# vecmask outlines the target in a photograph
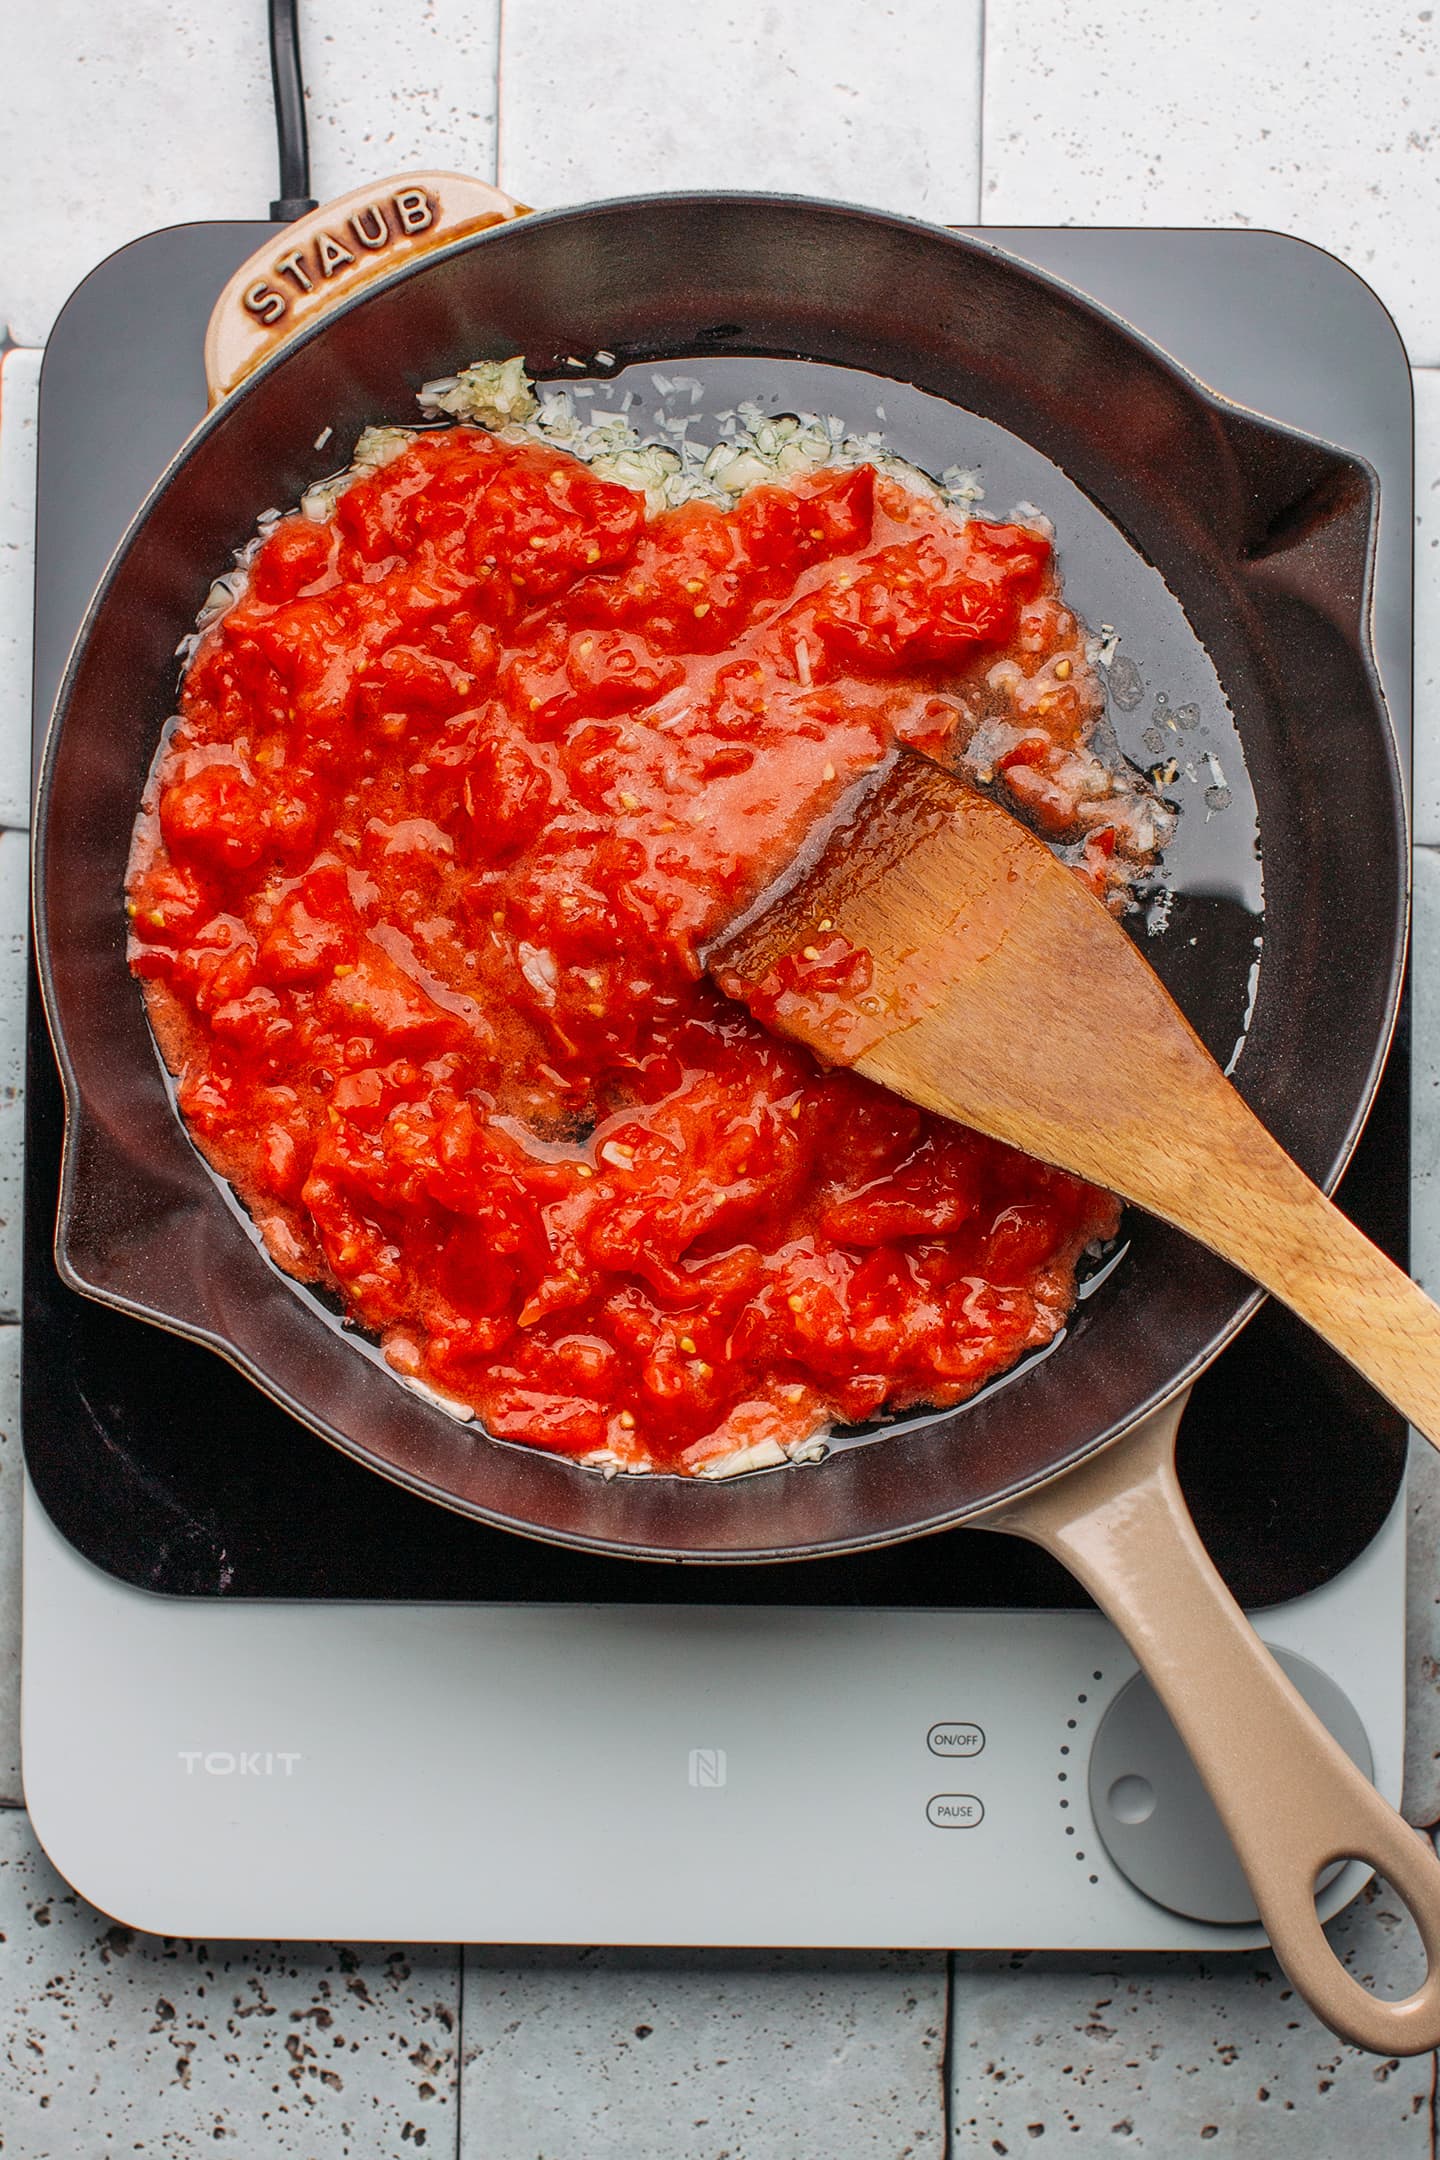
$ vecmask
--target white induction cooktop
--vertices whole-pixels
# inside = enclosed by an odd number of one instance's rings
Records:
[[[23,1736],[26,1798],[37,1833],[58,1867],[91,1901],[134,1926],[180,1935],[842,1946],[1248,1947],[1262,1938],[1236,1918],[1234,1875],[1207,1804],[1166,1759],[1133,1664],[1110,1625],[1094,1612],[245,1600],[157,1595],[103,1573],[61,1536],[31,1489],[25,1523]],[[1361,451],[1382,471],[1384,507],[1376,637],[1398,730],[1408,740],[1410,460],[1408,371],[1392,324],[1367,289],[1328,255],[1271,234],[989,234],[1118,307],[1224,392]],[[1263,1636],[1305,1662],[1292,1668],[1391,1801],[1399,1801],[1403,1757],[1404,1516],[1399,1503],[1358,1559],[1325,1586],[1259,1616]],[[1368,364],[1338,373],[1314,325],[1340,312]],[[1351,1865],[1321,1899],[1335,1911],[1366,1878]],[[197,1398],[189,1415],[203,1446],[207,1405]]]

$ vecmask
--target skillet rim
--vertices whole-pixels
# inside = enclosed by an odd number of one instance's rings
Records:
[[[625,196],[544,212],[453,242],[345,299],[271,355],[192,429],[146,495],[106,565],[70,650],[46,729],[36,800],[32,878],[37,975],[65,1102],[62,1169],[54,1252],[60,1277],[77,1293],[212,1349],[287,1412],[375,1472],[447,1509],[533,1539],[628,1558],[723,1564],[762,1564],[869,1549],[952,1528],[1053,1478],[1116,1440],[1191,1383],[1227,1346],[1262,1302],[1264,1293],[1253,1289],[1197,1356],[1128,1415],[1045,1469],[996,1488],[981,1502],[931,1513],[899,1530],[746,1550],[642,1545],[545,1527],[446,1491],[385,1458],[297,1400],[220,1330],[195,1324],[80,1271],[69,1252],[82,1136],[91,1124],[86,1098],[72,1062],[53,974],[47,896],[55,760],[82,659],[116,577],[143,539],[150,517],[184,465],[243,401],[357,308],[454,258],[520,230],[592,220],[599,213],[681,206],[788,208],[920,234],[966,257],[984,257],[1135,347],[1196,407],[1224,419],[1231,415],[1276,442],[1318,449],[1361,476],[1368,496],[1363,572],[1354,602],[1355,655],[1382,729],[1400,871],[1382,1028],[1370,1054],[1364,1088],[1323,1185],[1328,1191],[1342,1174],[1367,1119],[1395,1030],[1407,946],[1410,884],[1409,809],[1400,775],[1398,740],[1376,664],[1373,639],[1375,557],[1380,511],[1379,477],[1366,459],[1345,447],[1279,422],[1216,391],[1125,318],[1073,285],[978,234],[824,198],[774,193],[693,190]],[[527,1451],[566,1478],[576,1475],[568,1461]]]

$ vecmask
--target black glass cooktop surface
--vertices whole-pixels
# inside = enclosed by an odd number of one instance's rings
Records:
[[[1051,1560],[1017,1541],[965,1529],[853,1558],[753,1567],[666,1567],[573,1553],[473,1524],[383,1483],[288,1417],[214,1354],[81,1299],[60,1283],[51,1258],[62,1112],[53,1058],[32,982],[28,1041],[23,1414],[27,1466],[55,1525],[92,1561],[132,1584],[173,1595],[290,1598],[1031,1606],[1084,1604],[1084,1594]],[[1399,339],[1367,289],[1328,257],[1273,235],[1042,232],[990,235],[1107,300],[1228,393],[1364,452],[1380,468],[1387,510],[1376,626],[1396,714],[1408,711],[1411,428],[1409,377]],[[213,295],[271,227],[241,224],[184,226],[133,243],[88,278],[55,326],[42,374],[35,670],[38,743],[71,640],[108,553],[153,479],[205,407],[200,344]],[[1266,1605],[1317,1587],[1359,1555],[1391,1509],[1404,1472],[1404,1423],[1282,1309],[1268,1305],[1196,1386],[1181,1432],[1181,1472],[1201,1533],[1243,1603]],[[1405,1016],[1370,1123],[1338,1196],[1357,1221],[1398,1259],[1406,1255],[1409,1169],[1408,1043]]]

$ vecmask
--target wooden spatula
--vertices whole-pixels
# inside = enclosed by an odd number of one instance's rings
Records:
[[[829,1063],[846,1065],[900,1094],[1111,1190],[1188,1232],[1284,1300],[1440,1448],[1440,1309],[1328,1201],[1275,1141],[1225,1077],[1120,925],[1049,850],[1006,812],[924,756],[904,750],[815,860],[709,949],[705,959],[721,988]]]

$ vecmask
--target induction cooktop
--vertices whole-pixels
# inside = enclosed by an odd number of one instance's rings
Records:
[[[211,1353],[75,1296],[51,1259],[63,1108],[34,985],[28,1039],[23,1424],[28,1471],[26,1789],[42,1840],[86,1894],[140,1925],[197,1932],[753,1942],[1181,1942],[1255,1939],[1203,1895],[1177,1913],[1126,1877],[1122,1833],[1082,1800],[1088,1743],[1131,1682],[1134,1664],[1070,1578],[1034,1547],[969,1529],[854,1557],[756,1567],[669,1567],[571,1552],[474,1524],[401,1492],[332,1450]],[[1345,1365],[1272,1303],[1197,1383],[1181,1432],[1181,1473],[1199,1528],[1233,1590],[1315,1672],[1324,1714],[1350,1715],[1387,1791],[1398,1786],[1404,1426]],[[1410,381],[1398,335],[1368,288],[1329,256],[1276,234],[989,232],[985,235],[1112,304],[1225,393],[1366,454],[1383,475],[1376,641],[1397,730],[1409,744]],[[126,247],[86,279],[57,323],[41,375],[35,674],[36,753],[74,631],[115,539],[205,404],[200,342],[215,293],[271,227],[184,225]],[[1364,1229],[1403,1262],[1408,1218],[1408,1045],[1404,1017],[1386,1076],[1338,1198]],[[646,1831],[623,1862],[610,1844],[579,1865],[573,1828],[597,1799]],[[387,1807],[435,1804],[426,1846],[453,1899],[387,1835]],[[503,1883],[474,1867],[469,1828],[513,1832]],[[1124,694],[1141,722],[1162,690],[1128,652]],[[857,1870],[854,1839],[880,1830],[885,1863]],[[1206,1806],[1195,1794],[1174,1807],[1191,1847]],[[103,1825],[85,1789],[107,1791]]]

